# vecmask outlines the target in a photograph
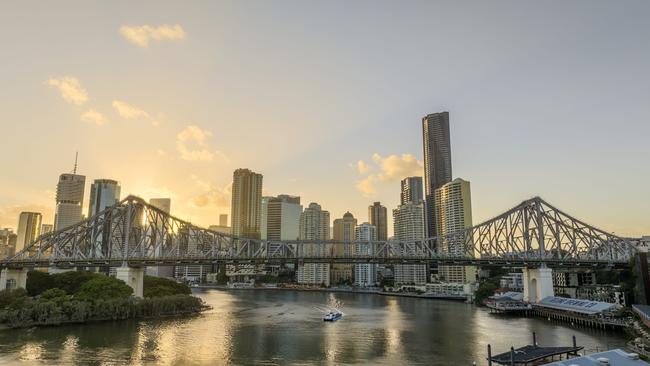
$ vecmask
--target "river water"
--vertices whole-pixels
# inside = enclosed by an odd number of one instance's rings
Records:
[[[0,331],[0,365],[24,364],[51,365],[87,364],[94,365],[210,365],[233,364],[239,365],[262,364],[270,365],[299,364],[373,364],[396,365],[416,364],[437,365],[471,365],[472,361],[485,366],[486,346],[491,343],[495,353],[505,352],[512,344],[516,347],[531,343],[531,332],[535,332],[541,345],[570,345],[572,334],[589,351],[620,347],[625,344],[625,334],[571,326],[537,318],[521,318],[492,315],[483,309],[460,302],[363,294],[269,290],[195,290],[195,295],[202,297],[214,309],[199,316],[138,321],[127,321]],[[322,322],[323,310],[329,307],[339,307],[345,315],[339,322],[327,323]]]

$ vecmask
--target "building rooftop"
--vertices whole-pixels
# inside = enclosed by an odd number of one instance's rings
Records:
[[[550,357],[560,355],[576,352],[583,349],[583,346],[561,347],[545,347],[530,345],[528,345],[514,350],[514,361],[515,365],[524,365]],[[511,352],[509,351],[504,353],[492,356],[492,362],[503,365],[511,365]]]
[[[640,360],[638,355],[627,353],[620,349],[616,349],[593,354],[586,356],[545,364],[545,366],[601,366],[605,365],[616,366],[650,366],[647,362]]]
[[[596,301],[584,300],[549,296],[544,298],[538,303],[535,305],[539,306],[556,309],[575,312],[585,314],[592,315],[616,308],[617,304]]]

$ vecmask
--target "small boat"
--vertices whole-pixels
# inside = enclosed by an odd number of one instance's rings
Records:
[[[343,315],[341,312],[337,311],[332,311],[330,312],[324,316],[323,321],[327,321],[332,322],[339,320]]]

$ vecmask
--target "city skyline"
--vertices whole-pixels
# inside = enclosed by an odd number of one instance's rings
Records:
[[[171,197],[176,215],[206,227],[218,223],[219,214],[231,213],[229,186],[234,169],[245,167],[264,175],[265,196],[284,193],[300,196],[305,204],[316,201],[335,218],[349,211],[363,223],[368,205],[380,200],[390,211],[399,205],[399,181],[408,176],[422,176],[421,117],[449,110],[454,175],[472,181],[473,215],[475,225],[535,195],[608,232],[636,237],[650,233],[647,156],[650,156],[648,117],[648,74],[642,72],[650,54],[632,42],[615,42],[619,39],[635,40],[649,28],[639,16],[648,5],[640,5],[637,12],[625,12],[625,27],[605,30],[602,25],[623,15],[614,5],[601,4],[602,13],[576,3],[538,7],[528,3],[501,8],[484,4],[474,5],[475,15],[461,13],[434,26],[446,29],[449,40],[420,33],[429,15],[439,9],[456,13],[464,5],[420,4],[402,12],[388,2],[352,9],[340,20],[342,29],[329,36],[317,27],[304,27],[305,35],[293,34],[291,26],[309,22],[328,24],[328,6],[292,4],[289,14],[282,14],[283,4],[267,5],[268,17],[260,18],[264,12],[248,14],[242,5],[207,5],[176,12],[165,3],[156,17],[147,17],[143,4],[117,5],[124,17],[102,15],[96,4],[79,4],[80,18],[71,12],[52,19],[36,14],[35,4],[7,10],[21,16],[11,17],[0,27],[15,28],[19,19],[29,19],[42,25],[5,46],[12,58],[1,61],[5,69],[14,70],[0,89],[8,102],[0,112],[4,132],[13,137],[1,145],[4,173],[0,186],[0,227],[16,228],[20,211],[40,211],[46,224],[53,224],[56,180],[61,173],[72,172],[75,151],[80,151],[78,172],[89,182],[104,178],[120,181],[123,197],[132,194],[146,198]],[[156,34],[135,37],[122,27],[158,26],[170,26],[169,40]],[[455,25],[472,25],[481,30],[493,23],[505,25],[477,35],[467,33]],[[519,16],[528,20],[517,36],[507,32]],[[552,31],[535,21],[547,15],[558,23]],[[371,20],[390,16],[395,27],[385,28]],[[206,25],[203,14],[221,14],[216,25]],[[354,24],[360,19],[372,29],[372,37]],[[205,41],[217,43],[219,52],[201,49]],[[233,21],[250,15],[247,30]],[[580,42],[600,35],[610,42]],[[81,212],[88,212],[89,183]],[[567,21],[581,13],[580,25]],[[37,5],[45,14],[52,4]],[[250,39],[253,46],[242,46],[241,39]],[[313,55],[296,52],[293,44]],[[385,90],[372,80],[383,80]],[[82,27],[90,32],[69,32]],[[39,149],[26,148],[25,140]],[[450,57],[435,58],[440,51]],[[389,237],[393,226],[388,215]]]

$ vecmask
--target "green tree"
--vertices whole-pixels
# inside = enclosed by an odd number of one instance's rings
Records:
[[[52,275],[54,279],[56,286],[54,287],[64,290],[68,294],[74,294],[79,291],[82,285],[91,280],[96,278],[100,278],[105,277],[104,275],[92,272],[86,271],[69,271],[65,272]]]
[[[22,307],[27,306],[31,302],[31,298],[28,295],[25,289],[19,288],[17,289],[7,289],[0,291],[0,309],[18,309]]]
[[[102,300],[107,300],[128,298],[133,292],[132,288],[127,285],[124,281],[101,275],[84,283],[74,295],[74,299],[81,301],[94,302]]]
[[[143,286],[143,295],[145,298],[169,296],[174,295],[191,295],[191,289],[185,284],[176,282],[176,281],[165,278],[150,276],[145,276]]]
[[[54,278],[48,273],[40,271],[32,270],[27,273],[26,289],[28,294],[31,296],[37,296],[49,289],[55,288],[56,284]]]
[[[65,302],[69,300],[69,295],[67,295],[65,291],[57,288],[53,288],[45,291],[38,297],[38,303],[47,302],[53,302],[59,306],[61,306]]]
[[[493,295],[497,287],[494,283],[488,282],[484,282],[479,285],[479,287],[475,292],[474,297],[475,303],[479,304],[483,304],[484,301],[488,298]]]

